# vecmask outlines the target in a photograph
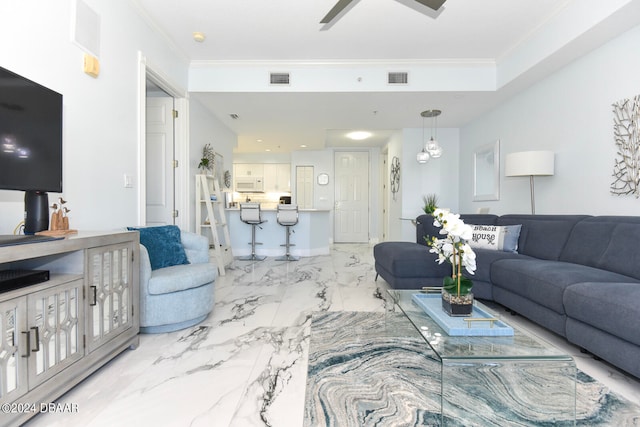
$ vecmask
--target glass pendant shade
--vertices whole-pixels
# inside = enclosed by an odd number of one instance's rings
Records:
[[[421,164],[427,163],[430,157],[429,153],[423,148],[423,150],[417,154],[417,162]]]
[[[439,158],[442,154],[443,150],[436,140],[435,141],[432,137],[426,146],[426,150],[432,158]]]
[[[429,117],[432,121],[431,130],[431,138],[425,145],[421,152],[417,154],[417,161],[422,164],[427,162],[431,158],[438,158],[442,156],[443,150],[434,137],[434,128],[437,136],[437,117],[441,114],[441,110],[426,110],[421,113],[421,117],[423,118],[423,137],[424,139],[425,128],[424,119]]]

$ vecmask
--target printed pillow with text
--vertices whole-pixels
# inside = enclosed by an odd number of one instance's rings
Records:
[[[499,226],[493,225],[471,225],[473,232],[472,238],[469,243],[472,248],[478,248],[510,252],[517,252],[518,246],[518,241],[522,225]]]

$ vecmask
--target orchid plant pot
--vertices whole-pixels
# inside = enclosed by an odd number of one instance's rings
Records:
[[[442,308],[449,316],[470,316],[473,310],[473,303],[474,297],[472,293],[468,293],[464,295],[459,295],[451,294],[443,289],[442,294]]]

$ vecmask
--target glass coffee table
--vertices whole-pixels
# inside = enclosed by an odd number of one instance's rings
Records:
[[[509,420],[504,419],[505,412],[520,420],[526,420],[532,424],[574,425],[576,414],[576,367],[573,358],[528,331],[510,324],[508,317],[504,318],[477,300],[475,305],[513,329],[512,336],[451,336],[414,300],[423,296],[420,290],[393,290],[388,291],[395,305],[411,323],[440,363],[440,413],[441,425],[446,425],[454,420],[465,419],[465,411],[471,411],[476,415],[481,410],[484,425],[507,425]]]

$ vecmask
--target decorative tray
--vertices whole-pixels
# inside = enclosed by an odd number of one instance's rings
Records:
[[[422,309],[450,336],[514,336],[514,329],[474,304],[472,315],[463,317],[452,317],[443,311],[442,307],[441,294],[430,294],[418,293],[412,295],[412,300]]]

